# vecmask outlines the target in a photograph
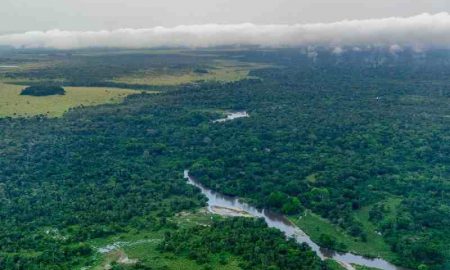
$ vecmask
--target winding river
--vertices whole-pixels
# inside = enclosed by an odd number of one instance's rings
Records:
[[[343,265],[348,269],[353,269],[350,264],[355,264],[387,270],[405,270],[404,268],[398,267],[380,258],[369,258],[349,253],[343,253],[323,248],[322,248],[312,241],[310,237],[284,216],[266,209],[260,210],[246,203],[242,202],[236,197],[227,196],[205,187],[189,175],[189,171],[185,169],[184,174],[189,183],[199,188],[204,195],[208,198],[208,210],[211,212],[216,212],[211,209],[214,207],[221,207],[231,209],[237,209],[245,211],[251,215],[259,218],[263,218],[269,227],[277,228],[281,231],[288,237],[292,237],[299,243],[307,243],[317,254],[321,259],[331,258],[337,261]]]
[[[221,194],[204,186],[189,175],[189,170],[184,170],[184,176],[188,181],[188,183],[199,188],[204,195],[208,198],[208,211],[213,212],[213,207],[220,207],[228,209],[237,209],[242,210],[255,217],[263,218],[269,227],[277,228],[284,233],[286,237],[293,238],[299,243],[306,243],[313,249],[321,259],[332,258],[348,269],[354,269],[350,264],[355,264],[386,270],[407,270],[405,269],[394,265],[380,258],[369,258],[351,253],[344,253],[322,248],[312,241],[310,237],[284,216],[266,209],[258,209],[248,204],[241,201],[236,197],[232,197]],[[222,122],[232,120],[236,118],[250,116],[245,112],[239,112],[238,117],[230,117],[231,113],[225,118],[214,121],[216,122]]]

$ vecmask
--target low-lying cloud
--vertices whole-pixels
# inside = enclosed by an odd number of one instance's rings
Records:
[[[34,31],[17,34],[0,35],[0,45],[12,46],[18,48],[42,48],[73,49],[95,47],[137,48],[180,47],[200,48],[221,46],[246,45],[270,47],[322,46],[335,48],[337,52],[346,47],[366,48],[373,47],[386,47],[396,51],[406,47],[419,50],[431,48],[450,48],[450,14],[445,12],[436,14],[423,14],[411,17],[401,18],[394,17],[381,19],[355,20],[349,20],[332,23],[298,24],[292,25],[257,25],[249,23],[229,25],[212,24],[202,25],[184,25],[170,28],[158,27],[143,29],[121,29],[110,31],[64,31],[60,30],[40,31]]]

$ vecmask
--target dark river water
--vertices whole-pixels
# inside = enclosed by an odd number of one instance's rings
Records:
[[[211,207],[217,206],[220,207],[241,209],[256,217],[263,218],[270,228],[271,227],[276,228],[283,232],[288,237],[292,237],[299,243],[307,243],[317,254],[321,259],[331,258],[339,262],[348,269],[353,269],[349,264],[355,264],[387,270],[407,270],[396,266],[380,258],[369,258],[349,253],[344,253],[322,248],[312,241],[308,235],[290,221],[284,216],[265,209],[258,209],[246,203],[242,202],[237,198],[224,195],[205,187],[193,178],[189,176],[189,172],[187,169],[184,173],[184,177],[188,180],[189,183],[199,188],[204,195],[208,198],[208,208],[211,212]]]

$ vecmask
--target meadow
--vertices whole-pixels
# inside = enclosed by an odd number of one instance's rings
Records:
[[[159,70],[151,69],[140,71],[129,75],[116,77],[111,81],[117,83],[122,83],[144,85],[169,86],[186,84],[204,81],[225,82],[233,82],[248,78],[251,70],[267,67],[267,65],[252,63],[248,63],[231,60],[217,60],[213,62],[200,72],[196,71],[196,69],[192,67],[184,69],[173,69],[175,70],[165,69]]]
[[[48,117],[60,117],[71,108],[82,106],[92,106],[102,104],[108,104],[121,102],[128,95],[139,93],[139,91],[127,89],[101,88],[95,87],[65,87],[66,95],[60,95],[40,97],[30,96],[22,96],[20,93],[24,86],[0,83],[0,117],[28,117],[36,115],[44,115]]]
[[[356,237],[351,236],[346,231],[332,223],[328,220],[308,210],[299,217],[291,217],[291,220],[310,236],[315,242],[320,243],[322,235],[332,236],[337,245],[335,248],[371,257],[378,257],[385,258],[391,261],[395,261],[398,257],[391,249],[389,245],[385,241],[382,236],[378,231],[379,230],[370,220],[370,212],[374,205],[370,205],[361,208],[353,213],[355,221],[360,224],[363,231],[367,237],[366,242]],[[397,209],[401,201],[399,198],[393,197],[385,200],[384,203],[388,210],[385,214],[385,220],[395,220]]]
[[[371,230],[374,226],[367,220],[365,220],[368,227],[364,226],[364,231],[367,235],[367,241],[364,242],[357,238],[350,235],[338,226],[336,226],[327,220],[309,211],[308,210],[305,214],[298,218],[290,219],[312,238],[315,242],[320,243],[321,235],[327,235],[331,236],[335,239],[336,243],[343,244],[344,246],[340,248],[343,251],[349,251],[358,254],[360,254],[371,257],[381,257],[392,261],[396,259],[397,257],[390,249],[389,245],[383,240],[382,236],[378,235],[375,230]]]

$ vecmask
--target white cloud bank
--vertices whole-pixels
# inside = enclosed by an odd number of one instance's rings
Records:
[[[356,47],[386,47],[398,50],[403,47],[408,47],[420,50],[430,48],[450,48],[450,14],[445,12],[436,14],[425,14],[404,18],[398,18],[394,17],[381,19],[355,20],[349,20],[332,23],[300,24],[290,25],[257,25],[248,23],[229,25],[210,24],[204,25],[184,25],[171,28],[159,27],[144,29],[120,29],[112,31],[64,31],[60,30],[40,31],[35,31],[17,34],[0,35],[0,45],[12,46],[18,48],[44,48],[71,49],[95,47],[144,48],[167,47],[188,47],[199,48],[232,45],[252,45],[268,47],[324,46],[338,48],[349,46]]]

